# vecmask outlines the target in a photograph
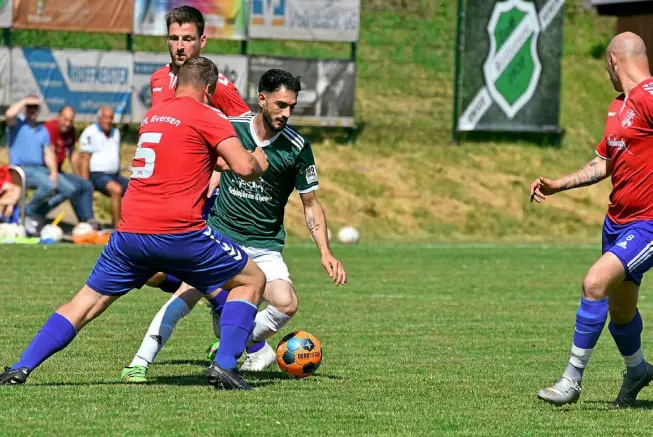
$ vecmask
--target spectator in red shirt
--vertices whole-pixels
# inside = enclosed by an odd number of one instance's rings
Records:
[[[91,182],[73,173],[63,173],[62,168],[66,158],[70,158],[73,171],[75,171],[74,147],[76,134],[73,124],[75,116],[74,109],[68,105],[64,105],[60,110],[57,117],[45,123],[44,124],[49,134],[51,146],[56,158],[56,162],[59,173],[64,179],[66,183],[71,185],[74,192],[80,194],[73,199],[72,205],[79,220],[85,220],[94,225],[92,197],[93,187]],[[51,208],[57,205],[50,205]]]
[[[45,123],[44,124],[48,131],[50,136],[51,143],[55,153],[58,168],[61,173],[62,167],[67,157],[71,159],[71,165],[75,173],[77,173],[76,164],[74,157],[74,151],[76,132],[73,124],[75,116],[74,110],[69,104],[61,108],[57,117]]]
[[[20,201],[21,189],[18,185],[14,184],[8,165],[0,166],[0,222],[8,220],[13,217],[15,205]]]

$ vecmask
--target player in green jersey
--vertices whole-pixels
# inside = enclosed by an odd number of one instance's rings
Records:
[[[259,114],[229,118],[241,142],[250,152],[262,147],[270,165],[265,175],[256,182],[245,182],[223,166],[218,197],[208,219],[209,226],[239,244],[264,272],[267,280],[264,296],[268,306],[257,314],[255,325],[250,337],[246,360],[240,370],[260,371],[274,362],[276,354],[265,340],[286,325],[298,309],[298,299],[287,267],[282,256],[286,234],[283,224],[285,207],[292,192],[297,190],[302,201],[307,226],[320,252],[322,265],[335,285],[346,284],[346,274],[342,265],[332,254],[329,246],[325,213],[316,195],[318,179],[314,158],[309,142],[286,124],[296,104],[301,87],[299,79],[286,71],[274,69],[263,74],[259,83]],[[152,322],[134,359],[122,372],[121,379],[131,382],[145,382],[148,367],[170,336],[177,322],[189,312],[203,295],[184,283],[175,294],[161,309]],[[213,305],[214,329],[219,338],[219,317],[228,291],[218,289],[209,299]]]

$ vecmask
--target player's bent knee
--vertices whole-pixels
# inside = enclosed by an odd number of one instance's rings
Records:
[[[294,316],[298,309],[298,299],[293,287],[291,285],[284,282],[287,287],[281,287],[269,296],[265,293],[266,300],[280,312],[290,317]]]
[[[583,282],[582,287],[583,298],[591,300],[599,300],[604,299],[607,295],[607,285],[603,279],[598,275],[590,271],[585,278]]]

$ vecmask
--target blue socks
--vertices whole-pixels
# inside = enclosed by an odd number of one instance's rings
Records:
[[[618,348],[625,361],[627,372],[627,376],[633,379],[638,379],[642,377],[646,371],[646,367],[643,352],[641,346],[641,335],[643,328],[643,323],[639,311],[636,311],[634,318],[630,322],[623,324],[619,324],[609,323],[609,329]]]
[[[570,360],[564,375],[565,376],[576,381],[581,381],[583,372],[590,360],[593,350],[600,336],[607,319],[608,309],[608,298],[598,301],[587,300],[581,297],[581,303],[577,313]]]
[[[265,345],[265,341],[261,341],[259,342],[246,348],[246,352],[249,354],[254,353],[262,349]]]
[[[258,309],[256,305],[244,300],[230,300],[224,304],[220,321],[220,326],[221,334],[220,345],[215,360],[219,367],[226,370],[237,370],[237,361],[244,351],[246,346],[247,341],[254,327],[254,320]]]
[[[182,283],[180,279],[172,275],[166,274],[163,281],[158,286],[158,288],[167,293],[174,293],[178,290]]]
[[[227,300],[229,292],[228,291],[223,289],[216,295],[208,299],[215,311],[216,311],[220,314]]]
[[[66,347],[75,337],[77,333],[72,324],[63,316],[55,312],[49,318],[24,351],[19,361],[10,368],[13,370],[25,367],[29,369],[30,372],[51,356]]]

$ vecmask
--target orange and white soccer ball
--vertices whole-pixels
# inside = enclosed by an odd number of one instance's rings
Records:
[[[304,331],[298,330],[287,335],[282,339],[277,347],[277,362],[281,370],[297,378],[304,378],[313,374],[319,367],[321,363],[323,354],[320,341],[312,335]]]

